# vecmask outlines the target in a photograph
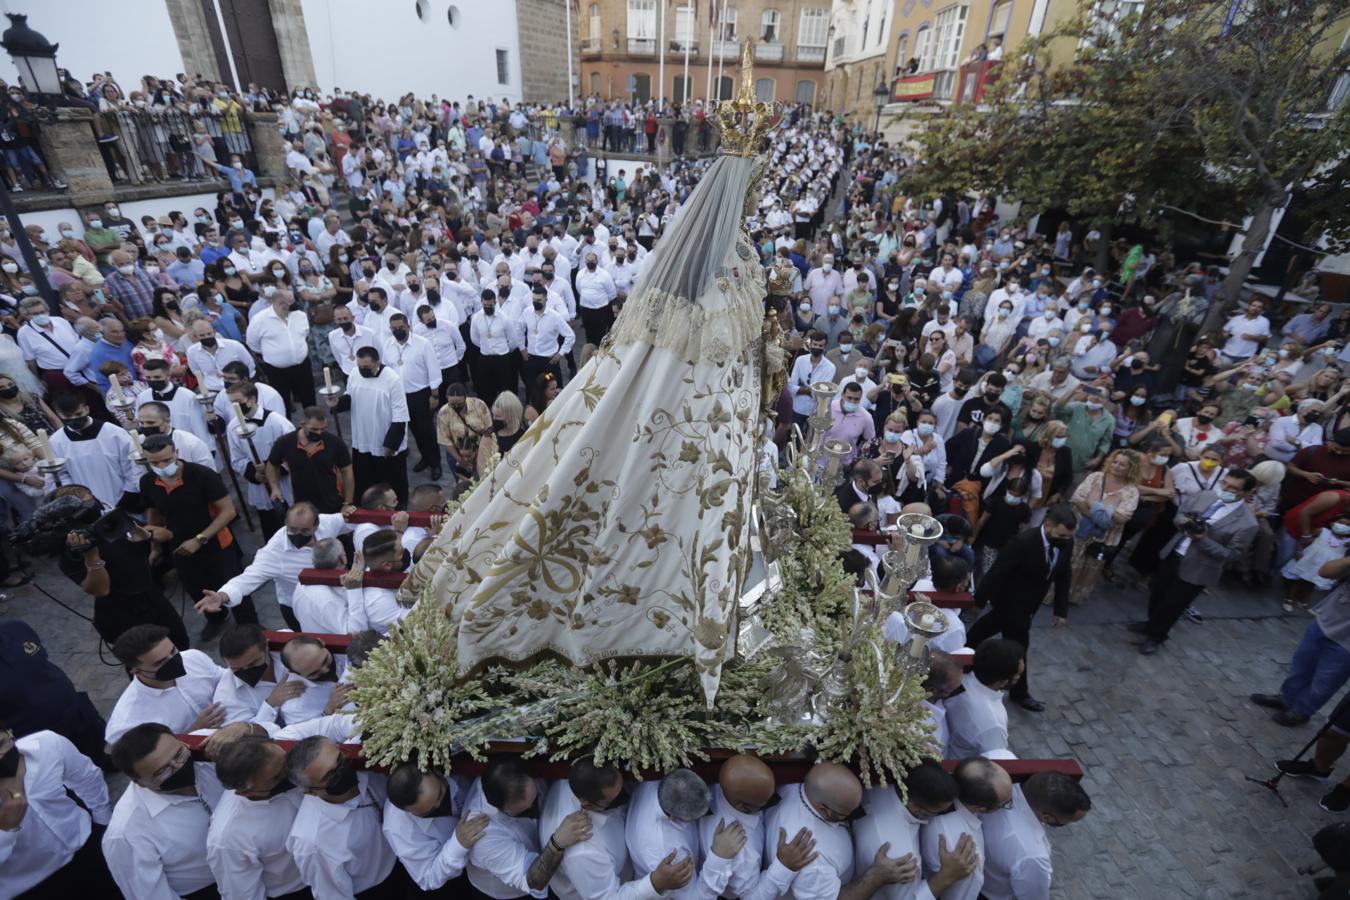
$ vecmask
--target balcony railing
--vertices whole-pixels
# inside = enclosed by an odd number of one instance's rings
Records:
[[[958,102],[967,103],[980,103],[988,86],[996,82],[1001,74],[1002,61],[982,60],[963,64],[959,71],[959,87],[956,97]],[[939,95],[937,99],[950,99],[951,95],[944,97]]]
[[[826,47],[798,46],[796,53],[796,58],[798,62],[807,63],[818,63],[824,61],[826,53]]]
[[[779,43],[770,43],[760,42],[755,45],[755,59],[760,61],[777,62],[782,61],[784,54],[783,45]]]
[[[683,56],[687,49],[691,56],[697,56],[699,52],[699,45],[697,41],[689,41],[676,39],[669,41],[669,51]]]
[[[627,45],[628,53],[632,55],[654,55],[656,48],[656,41],[652,38],[634,38],[630,37],[627,41]]]
[[[584,54],[600,54],[603,50],[603,40],[600,38],[587,38],[582,42],[581,51]]]
[[[723,40],[712,42],[712,57],[715,59],[723,59],[738,60],[741,52],[740,43],[738,40]]]

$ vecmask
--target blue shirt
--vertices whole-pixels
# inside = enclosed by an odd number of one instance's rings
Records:
[[[242,316],[238,309],[226,303],[223,308],[203,307],[208,314],[214,317],[212,323],[214,329],[223,336],[241,343],[244,341],[242,325]]]
[[[186,262],[176,261],[167,266],[166,272],[181,287],[195,287],[202,283],[204,277],[205,267],[201,259],[191,259]]]
[[[130,370],[134,372],[135,368],[132,357],[132,342],[124,338],[122,345],[114,346],[100,336],[91,350],[88,363],[86,367],[99,385],[102,391],[107,391],[110,387],[109,377],[98,370],[104,361],[114,360],[121,362]]]
[[[228,256],[230,251],[228,247],[222,243],[215,246],[208,244],[203,244],[200,254],[200,258],[203,266],[210,265]]]
[[[239,170],[229,166],[225,166],[218,163],[211,163],[219,173],[223,174],[229,181],[231,185],[231,190],[235,193],[242,193],[245,185],[257,186],[256,178],[253,172],[246,168]]]

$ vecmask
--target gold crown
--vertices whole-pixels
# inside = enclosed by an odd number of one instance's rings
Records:
[[[766,135],[782,115],[783,105],[775,101],[759,101],[755,98],[751,41],[746,41],[741,65],[742,81],[740,94],[732,100],[720,102],[713,115],[714,121],[720,133],[722,148],[727,155],[753,157],[758,155]]]
[[[779,262],[769,267],[766,274],[769,294],[782,295],[788,295],[792,293],[795,273],[795,268],[790,262]]]

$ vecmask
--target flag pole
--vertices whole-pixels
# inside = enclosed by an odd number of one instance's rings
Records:
[[[572,31],[571,8],[573,0],[563,0],[566,12],[567,71],[569,109],[575,111],[573,60]]]

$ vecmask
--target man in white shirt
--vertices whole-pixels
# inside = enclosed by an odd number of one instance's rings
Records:
[[[289,309],[294,298],[288,290],[278,290],[273,296],[268,307],[260,311],[250,319],[246,333],[246,342],[249,348],[260,356],[268,381],[282,395],[288,411],[293,398],[301,407],[315,405],[315,389],[312,370],[308,356],[307,336],[309,331],[308,318],[303,311]]]
[[[935,817],[951,811],[958,793],[956,780],[935,760],[925,760],[910,770],[905,778],[906,799],[902,801],[898,787],[894,785],[874,788],[866,792],[862,803],[867,815],[853,824],[855,866],[864,869],[883,846],[914,866],[916,877],[905,882],[884,886],[876,895],[887,900],[931,900],[944,895],[947,889],[976,870],[980,862],[972,838],[961,838],[949,851],[944,838],[940,843],[941,859],[937,869],[930,871],[927,881],[922,877],[920,831],[922,825]]]
[[[285,843],[304,795],[286,776],[286,751],[272,739],[252,733],[224,743],[215,756],[216,774],[225,792],[213,812],[206,840],[207,860],[223,898],[279,897],[306,889],[304,880]]]
[[[220,474],[222,468],[214,453],[214,444],[209,445],[190,431],[173,427],[170,408],[160,401],[151,401],[142,405],[136,413],[137,428],[144,439],[161,434],[170,439],[181,460],[204,466]]]
[[[108,720],[104,738],[111,745],[133,726],[148,722],[160,723],[179,733],[220,726],[224,721],[224,709],[212,700],[216,687],[225,670],[218,666],[202,651],[189,649],[180,652],[169,638],[169,630],[160,625],[144,624],[128,628],[113,644],[113,654],[124,666],[132,679],[120,696]]]
[[[454,320],[458,314],[458,308],[452,303],[444,301],[437,305],[422,305],[417,310],[417,323],[413,325],[413,333],[429,342],[434,350],[436,362],[440,370],[440,383],[436,392],[437,406],[444,403],[446,387],[453,383],[463,383],[465,378],[461,364],[467,350],[460,329]],[[442,319],[438,313],[448,316],[449,320]]]
[[[101,844],[108,867],[123,895],[138,900],[176,900],[212,886],[216,879],[207,862],[206,843],[212,809],[217,805],[223,792],[210,763],[193,763],[190,751],[166,725],[152,721],[139,724],[119,736],[110,750],[114,765],[132,781],[116,804]]]
[[[516,756],[493,758],[482,776],[474,781],[463,809],[464,816],[482,812],[489,820],[481,839],[471,848],[466,869],[470,883],[479,892],[496,900],[507,900],[527,896],[542,900],[547,897],[547,887],[568,848],[591,837],[592,826],[586,813],[579,810],[565,817],[545,841],[539,829],[540,802],[546,787],[543,782],[530,776]]]
[[[1266,454],[1269,458],[1287,463],[1302,449],[1324,444],[1324,428],[1318,420],[1324,407],[1323,402],[1314,398],[1307,398],[1298,403],[1295,414],[1276,418],[1270,425]]]
[[[28,297],[19,306],[24,320],[17,333],[17,340],[25,360],[34,373],[39,376],[51,390],[67,388],[64,370],[79,341],[79,336],[69,322],[62,317],[51,317],[46,301],[39,297]]]
[[[700,846],[705,859],[713,853],[713,841],[721,834],[726,835],[725,825],[739,823],[746,836],[745,844],[732,860],[730,877],[725,893],[743,900],[772,900],[783,894],[795,873],[815,858],[814,841],[806,828],[801,828],[790,843],[780,829],[776,849],[766,868],[762,868],[762,858],[766,850],[764,825],[765,811],[780,802],[772,769],[755,755],[743,753],[728,758],[719,769],[717,784],[712,787],[711,813],[700,821]]]
[[[254,361],[247,348],[240,342],[218,336],[210,322],[199,318],[192,323],[191,330],[195,342],[187,348],[188,368],[205,386],[208,391],[221,391],[224,387],[221,376],[222,368],[231,361],[239,361],[245,366],[251,379],[254,374]]]
[[[362,540],[352,566],[342,577],[342,583],[347,592],[348,626],[355,631],[371,630],[383,635],[411,612],[412,607],[399,603],[397,589],[364,584],[367,573],[396,573],[404,570],[404,553],[401,530],[383,528],[366,535]]]
[[[266,635],[258,624],[250,623],[228,628],[221,634],[218,650],[229,671],[220,678],[213,700],[224,709],[224,725],[255,720],[264,704],[276,708],[305,692],[306,684],[296,679],[291,679],[281,660],[280,653],[269,651]],[[263,721],[274,719],[276,714],[263,714]]]
[[[347,699],[352,687],[347,670],[347,659],[345,655],[335,654],[314,635],[296,635],[285,644],[280,653],[281,662],[290,675],[286,682],[297,681],[303,688],[277,707],[267,704],[260,706],[254,720],[266,727],[284,721],[288,727],[300,724],[339,712],[347,703]]]
[[[66,738],[52,731],[43,730],[15,739],[11,731],[0,730],[0,816],[0,897],[18,897],[41,883],[44,897],[111,896],[116,890],[97,841],[92,839],[94,825],[107,826],[111,813],[106,783],[100,770]]]
[[[532,286],[532,305],[518,318],[519,340],[523,361],[522,374],[527,390],[532,390],[536,378],[546,372],[551,373],[560,385],[562,379],[561,358],[571,352],[575,339],[575,334],[565,320],[555,312],[546,308],[547,289],[539,282]]]
[[[371,279],[370,288],[380,288],[386,298],[397,297],[406,287],[406,280],[411,270],[395,252],[387,252],[384,261],[384,265],[379,268]]]
[[[356,363],[356,352],[363,347],[376,347],[374,331],[369,327],[357,324],[352,309],[347,305],[335,306],[333,313],[335,328],[328,333],[328,341],[334,357],[344,376],[351,377]]]
[[[516,370],[517,352],[520,348],[520,335],[517,323],[497,308],[501,296],[497,290],[485,289],[481,295],[481,309],[474,314],[470,322],[470,341],[479,351],[479,370],[473,377],[480,397],[490,406],[502,391],[515,391],[518,380]]]
[[[1033,376],[1028,386],[1033,389],[1050,395],[1054,404],[1061,405],[1067,402],[1083,383],[1071,372],[1072,364],[1070,359],[1061,355],[1053,358],[1049,369]]]
[[[204,592],[203,597],[196,605],[198,611],[213,612],[225,607],[237,607],[244,598],[269,582],[273,583],[278,603],[289,627],[298,630],[299,624],[290,608],[291,599],[300,571],[313,566],[312,550],[316,541],[334,537],[351,529],[343,514],[320,514],[311,502],[296,503],[287,513],[284,528],[279,530],[257,551],[243,572],[216,590]]]
[[[147,389],[138,393],[133,406],[137,410],[151,401],[157,401],[169,409],[174,420],[179,427],[191,433],[209,447],[215,447],[215,438],[209,428],[204,409],[198,396],[172,380],[170,363],[162,359],[150,359],[143,364],[144,376]]]
[[[235,472],[244,478],[245,499],[257,511],[262,532],[269,539],[282,527],[286,511],[294,500],[290,485],[289,474],[282,473],[274,490],[267,482],[265,464],[276,441],[296,431],[289,418],[271,412],[260,405],[256,387],[250,382],[244,382],[229,388],[228,397],[236,412],[225,427],[231,465]],[[242,423],[237,419],[239,411],[245,416]],[[240,433],[245,426],[251,429],[248,433]]]
[[[578,271],[575,279],[578,309],[585,332],[586,342],[598,347],[614,323],[618,290],[612,275],[598,264],[600,259],[598,252],[587,252],[582,261],[584,266]]]
[[[346,245],[352,242],[347,233],[342,229],[340,216],[335,211],[328,211],[323,218],[324,229],[314,243],[322,260],[328,260],[330,256],[330,250],[333,245]]]
[[[383,884],[393,872],[397,859],[382,834],[381,815],[385,800],[385,775],[358,770],[354,760],[342,754],[337,743],[328,736],[317,735],[300,740],[286,755],[287,777],[305,792],[285,843],[303,879],[318,900],[349,898]]]
[[[954,264],[954,260],[951,254],[943,254],[940,266],[929,273],[928,278],[929,283],[939,292],[950,292],[954,293],[959,290],[963,282],[962,272]]]
[[[918,867],[911,858],[888,856],[889,844],[883,844],[862,874],[855,879],[855,862],[852,838],[847,823],[858,817],[864,791],[857,775],[846,767],[835,763],[816,763],[801,784],[785,784],[779,791],[780,802],[768,811],[765,822],[765,858],[769,858],[774,834],[795,834],[805,827],[816,841],[816,858],[797,871],[783,897],[795,900],[838,900],[841,896],[861,900],[873,897],[884,885],[913,881]]]
[[[836,367],[824,355],[827,339],[825,334],[814,330],[808,333],[806,341],[808,352],[799,356],[794,360],[788,381],[788,387],[793,396],[794,422],[805,431],[808,418],[815,409],[817,403],[811,392],[811,385],[818,382],[834,380]]]
[[[689,862],[692,877],[683,887],[669,894],[682,900],[714,900],[723,893],[731,876],[733,860],[746,843],[746,832],[738,822],[718,822],[711,844],[711,853],[704,859],[697,823],[710,812],[711,793],[705,782],[691,770],[681,768],[670,772],[658,782],[645,781],[634,791],[626,826],[626,841],[636,875],[653,873],[662,863]]]
[[[348,592],[341,586],[299,583],[292,594],[292,610],[299,623],[299,630],[313,634],[350,634],[359,629],[351,628],[348,604]],[[340,574],[348,569],[345,551],[341,542],[333,537],[315,542],[312,553],[312,568]]]
[[[1020,678],[1025,668],[1025,648],[1017,642],[1000,638],[988,638],[980,643],[975,652],[973,669],[963,679],[963,691],[944,700],[951,737],[949,751],[952,758],[985,755],[990,751],[1006,749],[1008,733],[1004,695]]]
[[[958,762],[954,774],[958,790],[958,798],[951,810],[928,819],[921,828],[920,839],[925,870],[934,871],[940,867],[944,848],[957,847],[963,839],[971,841],[977,860],[974,869],[964,878],[951,885],[943,895],[943,900],[978,900],[984,881],[985,848],[980,816],[1012,805],[1012,783],[1006,769],[987,758],[971,757]]]
[[[1085,817],[1091,806],[1090,798],[1080,784],[1069,776],[1056,772],[1039,772],[1013,788],[1011,806],[981,815],[985,847],[983,896],[992,900],[1047,900],[1051,895],[1052,872],[1051,847],[1045,827],[1061,827],[1078,821]]]
[[[434,415],[442,375],[435,349],[430,341],[419,335],[411,334],[410,318],[402,313],[395,313],[389,320],[390,336],[383,344],[381,356],[389,368],[396,372],[402,381],[409,418],[409,428],[419,450],[419,461],[412,470],[419,473],[430,468],[430,478],[437,482],[441,476],[440,451],[436,439]]]
[[[1228,338],[1221,351],[1230,365],[1236,365],[1252,357],[1271,333],[1269,320],[1262,314],[1265,305],[1263,300],[1254,297],[1249,303],[1245,313],[1231,318],[1224,324],[1223,331]]]
[[[844,293],[842,276],[834,269],[834,254],[825,254],[820,266],[809,271],[803,285],[805,291],[810,296],[815,317],[826,315],[830,304],[840,304]]]
[[[484,834],[488,820],[484,814],[460,817],[467,781],[461,777],[449,778],[436,772],[423,772],[412,762],[405,762],[392,769],[387,784],[388,798],[384,808],[383,832],[391,848],[421,891],[436,891],[461,876],[470,850]]]
[[[590,837],[567,848],[557,871],[549,883],[550,890],[562,900],[652,900],[664,892],[683,887],[692,875],[692,858],[678,863],[665,861],[647,876],[635,877],[628,856],[625,835],[629,796],[622,773],[614,768],[595,766],[589,758],[574,761],[568,779],[555,782],[549,790],[540,814],[540,834],[552,834],[568,817],[579,814],[586,816],[592,828]]]

